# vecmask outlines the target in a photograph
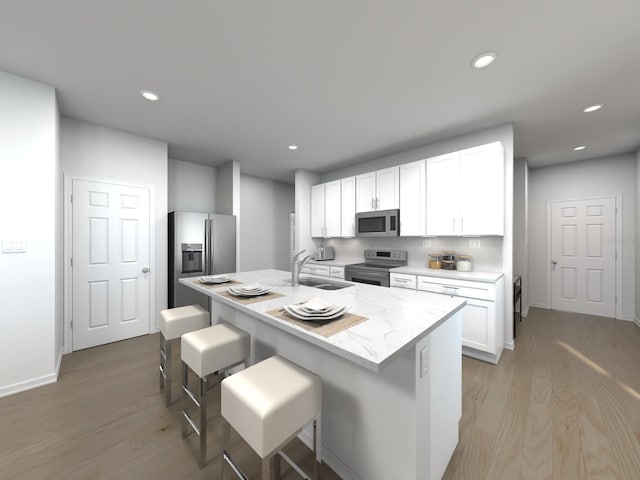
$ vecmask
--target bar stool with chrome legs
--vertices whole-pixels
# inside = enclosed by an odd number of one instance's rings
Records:
[[[172,346],[180,341],[180,337],[186,333],[204,328],[210,325],[210,314],[198,304],[180,307],[163,310],[160,313],[160,390],[165,390],[165,399],[167,408],[171,403],[172,383],[172,376],[171,372],[172,366]]]
[[[207,434],[207,413],[206,409],[207,391],[210,387],[210,377],[222,378],[225,371],[247,361],[250,354],[250,335],[242,330],[225,323],[221,323],[210,327],[188,333],[183,335],[181,341],[182,373],[182,435],[183,439],[189,435],[189,428],[199,436],[200,444],[200,456],[199,463],[201,469],[207,462],[206,448]],[[199,379],[198,394],[193,393],[189,386],[189,374],[191,370]],[[198,411],[200,419],[198,425],[192,418],[188,410],[188,406],[195,406]]]
[[[231,426],[248,443],[261,459],[260,480],[278,480],[280,476],[280,465],[278,455],[284,459],[304,478],[309,478],[281,449],[288,443],[309,423],[313,421],[314,430],[313,435],[314,465],[312,479],[316,480],[318,471],[317,446],[319,435],[317,424],[321,410],[321,381],[318,376],[279,356],[273,356],[221,381],[221,412],[223,419],[222,446],[223,450],[222,469],[223,480],[226,462],[239,478],[247,479],[227,452]]]

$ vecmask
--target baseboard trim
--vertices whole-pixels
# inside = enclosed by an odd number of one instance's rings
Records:
[[[523,309],[522,316],[524,318],[526,318],[528,315],[529,309],[529,305],[528,305]]]
[[[636,316],[635,318],[634,316],[633,321],[636,325],[637,326],[640,328],[640,318],[639,320]]]
[[[505,341],[504,344],[504,348],[513,351],[515,347],[515,341],[513,340],[509,341]]]
[[[534,302],[530,302],[530,303],[527,307],[527,311],[528,313],[529,307],[531,307],[546,309],[550,309],[550,306],[546,304],[539,304]]]
[[[47,375],[46,375],[29,380],[28,381],[20,382],[0,388],[0,398],[11,395],[42,386],[53,383],[57,381],[57,373],[52,373]]]

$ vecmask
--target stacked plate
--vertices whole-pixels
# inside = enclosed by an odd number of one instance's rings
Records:
[[[329,304],[318,298],[315,298],[307,302],[295,305],[286,305],[282,307],[288,314],[298,319],[306,321],[327,321],[336,319],[344,315],[347,311],[349,307],[347,306],[333,305]]]
[[[226,290],[231,294],[236,296],[251,297],[263,295],[270,292],[274,287],[266,287],[259,284],[251,284],[249,285],[243,285],[236,287],[230,287]]]
[[[228,275],[224,274],[219,274],[221,275],[217,275],[205,276],[199,277],[199,281],[204,284],[217,284],[226,283],[231,281],[231,279]]]

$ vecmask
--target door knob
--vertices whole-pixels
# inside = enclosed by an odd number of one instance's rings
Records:
[[[148,267],[144,267],[142,270],[143,273],[147,273],[149,272],[149,268]]]
[[[558,262],[555,260],[553,260],[551,261],[552,265],[557,265]]]

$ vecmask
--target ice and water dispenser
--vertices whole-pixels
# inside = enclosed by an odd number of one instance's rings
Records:
[[[190,273],[203,272],[203,245],[200,243],[181,243],[182,259],[182,273]]]

